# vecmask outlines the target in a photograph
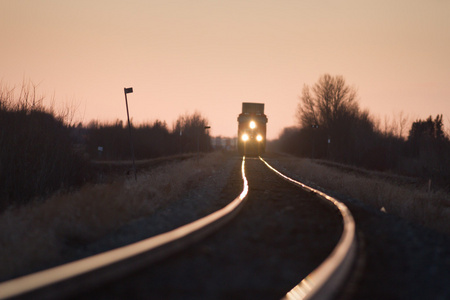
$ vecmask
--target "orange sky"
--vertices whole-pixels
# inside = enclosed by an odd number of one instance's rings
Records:
[[[295,113],[303,85],[315,83],[321,74],[343,75],[349,84],[357,87],[361,108],[367,108],[380,119],[404,111],[412,120],[442,113],[448,130],[450,126],[450,1],[442,0],[418,1],[408,0],[386,1],[303,1],[299,0],[267,1],[210,1],[136,1],[67,1],[15,0],[0,2],[0,81],[9,86],[19,86],[24,78],[32,80],[49,99],[54,95],[57,104],[71,102],[79,104],[77,118],[86,123],[93,119],[105,120],[126,119],[123,87],[133,87],[135,92],[128,97],[131,116],[135,122],[166,120],[170,127],[179,115],[199,110],[210,122],[212,135],[234,136],[237,130],[237,116],[240,112],[242,102],[265,102],[268,119],[268,138],[276,138],[282,129],[296,124]]]

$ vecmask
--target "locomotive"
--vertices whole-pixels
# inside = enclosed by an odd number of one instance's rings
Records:
[[[237,143],[239,155],[260,155],[265,152],[266,144],[266,123],[268,122],[268,118],[264,113],[264,103],[254,103],[244,102],[242,105],[242,113],[238,117],[238,141]]]

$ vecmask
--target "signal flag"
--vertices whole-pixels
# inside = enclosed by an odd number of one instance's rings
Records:
[[[132,93],[133,93],[133,88],[131,87],[129,88],[124,88],[124,90],[125,94]]]

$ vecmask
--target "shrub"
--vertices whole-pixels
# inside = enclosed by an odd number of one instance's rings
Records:
[[[70,133],[71,127],[65,124],[63,119],[55,116],[53,112],[44,108],[42,104],[42,98],[37,100],[35,92],[31,93],[24,87],[17,102],[12,98],[13,92],[0,91],[0,210],[13,203],[22,204],[27,202],[36,197],[44,197],[60,188],[68,188],[83,182],[87,164],[83,162],[81,156],[76,154]]]

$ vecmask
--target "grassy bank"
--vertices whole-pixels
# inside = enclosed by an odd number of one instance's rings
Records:
[[[132,175],[128,178],[120,177],[111,183],[104,184],[86,185],[76,192],[66,194],[58,193],[52,196],[44,202],[40,201],[17,207],[10,207],[0,216],[0,280],[6,279],[38,269],[49,264],[60,263],[67,247],[77,247],[91,243],[129,222],[136,219],[147,216],[179,199],[189,191],[196,188],[202,181],[206,180],[221,168],[226,161],[228,156],[218,151],[199,158],[192,158],[158,167],[148,171],[140,173],[137,182]]]
[[[378,172],[374,172],[321,164],[320,162],[308,159],[302,159],[291,156],[282,156],[269,160],[274,166],[279,167],[291,176],[313,186],[347,197],[359,200],[376,208],[445,233],[450,235],[450,195],[443,191],[428,191],[428,185],[417,186],[417,184],[411,184],[401,178],[395,179],[395,176],[387,174],[383,176]]]

